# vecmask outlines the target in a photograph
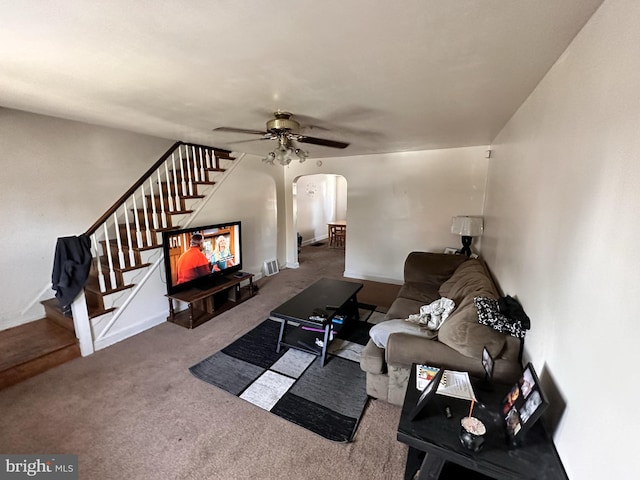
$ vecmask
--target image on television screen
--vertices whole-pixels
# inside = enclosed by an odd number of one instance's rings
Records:
[[[193,228],[165,233],[163,240],[164,244],[165,266],[167,270],[167,285],[170,293],[181,286],[193,285],[199,281],[223,275],[239,270],[241,266],[240,222]]]

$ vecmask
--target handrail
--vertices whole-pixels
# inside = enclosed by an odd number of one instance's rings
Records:
[[[89,236],[95,233],[98,229],[109,217],[113,215],[122,204],[127,199],[146,181],[148,177],[158,169],[167,159],[176,148],[181,145],[186,144],[181,141],[177,141],[168,149],[166,153],[161,156],[119,199],[85,232],[85,235]]]
[[[229,150],[221,149],[205,145],[196,144],[177,141],[125,192],[85,233],[85,235],[90,236],[95,233],[98,229],[110,216],[114,214],[117,210],[130,196],[134,194],[139,187],[159,168],[180,145],[188,145],[194,147],[201,148],[215,152],[219,152],[229,154],[233,153]]]

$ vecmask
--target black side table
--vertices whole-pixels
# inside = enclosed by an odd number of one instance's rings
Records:
[[[477,454],[462,446],[459,439],[460,419],[468,415],[471,402],[437,394],[430,400],[416,420],[410,422],[408,415],[418,400],[420,392],[416,387],[416,367],[414,363],[411,373],[398,427],[397,439],[410,446],[405,479],[413,479],[419,465],[420,471],[419,480],[438,479],[447,461],[471,471],[479,473],[491,479],[506,480],[520,479],[541,480],[569,480],[551,439],[539,421],[525,435],[518,446],[511,445],[507,436],[501,410],[501,402],[510,387],[497,385],[492,391],[483,391],[474,386],[474,390],[478,399],[472,415],[482,420],[487,429],[484,446]],[[424,459],[420,466],[415,457],[424,451]],[[450,419],[445,415],[445,407],[450,407],[452,415]]]

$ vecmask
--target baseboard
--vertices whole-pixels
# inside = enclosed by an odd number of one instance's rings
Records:
[[[303,246],[308,246],[318,242],[327,241],[328,239],[328,235],[324,235],[324,236],[315,237],[311,239],[307,240],[303,240],[302,245]]]
[[[166,312],[165,312],[157,316],[149,318],[142,322],[130,326],[124,329],[108,335],[94,342],[94,347],[95,351],[103,349],[128,338],[138,334],[163,323],[166,321]]]
[[[345,270],[343,274],[344,277],[356,279],[366,280],[396,285],[401,285],[405,282],[401,279],[387,277],[383,277],[372,275],[364,274],[360,272],[351,271]]]

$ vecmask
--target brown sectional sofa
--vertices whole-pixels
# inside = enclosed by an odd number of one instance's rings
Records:
[[[484,376],[481,360],[482,349],[485,345],[495,360],[494,381],[510,384],[515,382],[521,373],[521,339],[501,333],[488,326],[479,323],[473,297],[480,296],[499,298],[498,290],[484,263],[478,259],[468,259],[463,256],[412,251],[404,262],[404,283],[384,319],[407,319],[410,314],[418,313],[422,305],[426,305],[442,297],[451,298],[455,303],[455,308],[441,326],[435,340],[405,333],[394,333],[389,336],[386,348],[378,348],[371,339],[362,352],[360,366],[366,372],[367,394],[397,405],[402,405],[412,363],[421,363],[453,370],[468,371],[471,375]]]

